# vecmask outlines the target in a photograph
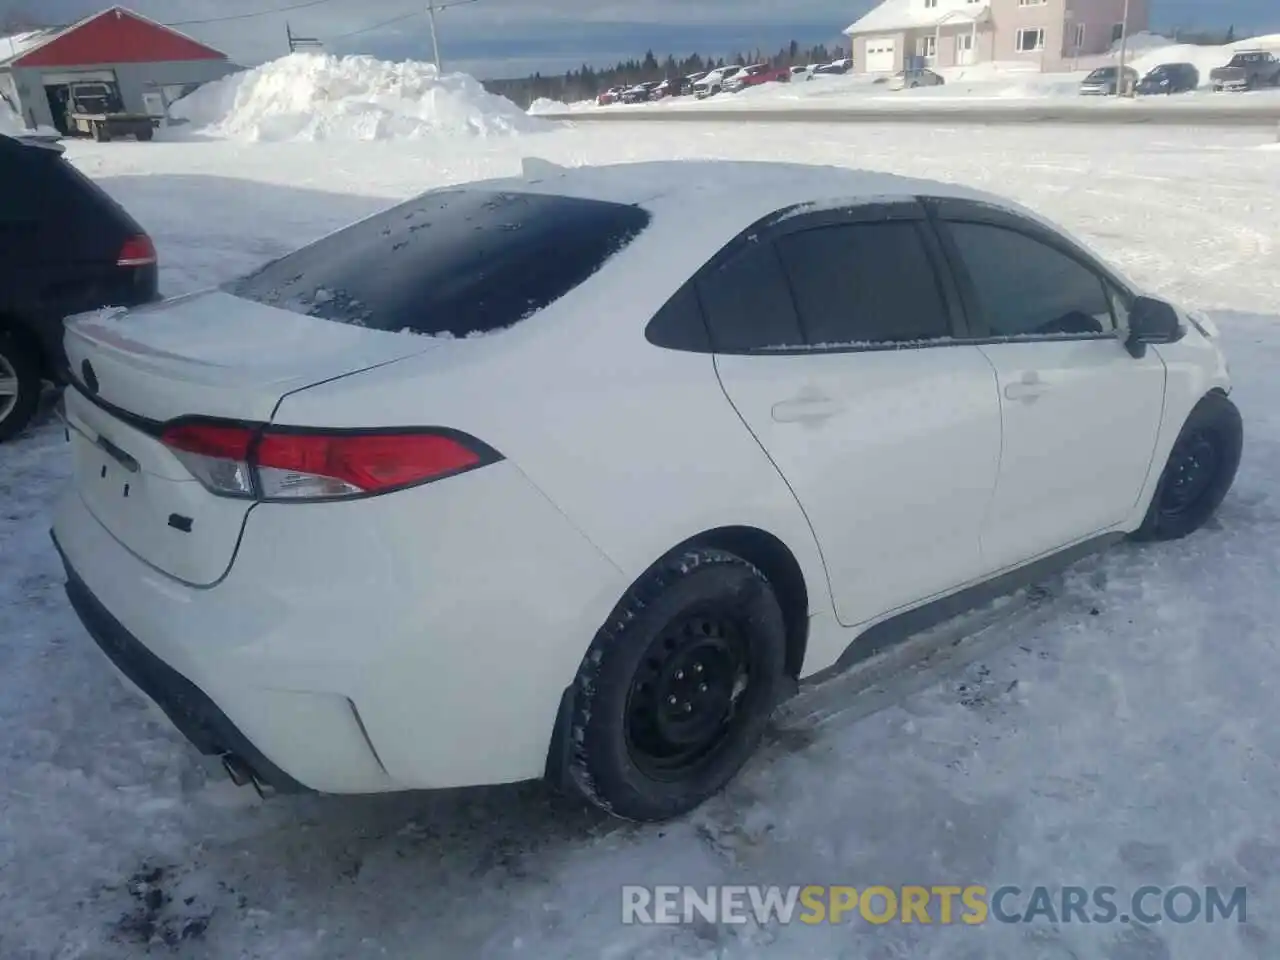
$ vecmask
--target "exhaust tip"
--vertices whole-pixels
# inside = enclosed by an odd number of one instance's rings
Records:
[[[238,757],[229,753],[220,755],[221,764],[234,785],[241,787],[245,786],[252,782],[254,778],[253,773],[246,763]]]
[[[251,785],[260,798],[267,799],[276,794],[275,788],[262,781],[249,765],[241,758],[233,754],[227,753],[220,756],[223,767],[232,782],[239,787]]]

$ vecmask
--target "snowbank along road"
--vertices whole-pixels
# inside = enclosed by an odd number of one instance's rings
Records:
[[[992,610],[944,627],[790,704],[777,719],[767,748],[723,796],[682,822],[652,829],[621,826],[559,802],[535,787],[362,799],[304,798],[262,802],[207,773],[177,734],[113,677],[64,602],[47,509],[69,473],[62,433],[49,418],[0,453],[0,882],[0,957],[16,960],[169,956],[188,958],[697,957],[1189,960],[1274,957],[1280,949],[1280,735],[1277,731],[1280,512],[1280,154],[1258,131],[1161,128],[933,128],[874,126],[736,124],[600,127],[461,143],[168,143],[71,146],[70,157],[128,207],[158,240],[168,293],[187,291],[234,276],[295,245],[433,185],[517,171],[522,154],[568,163],[698,156],[826,161],[962,182],[1007,194],[1062,222],[1158,294],[1208,311],[1223,330],[1248,431],[1239,479],[1211,528],[1186,541],[1147,549],[1120,547]],[[851,913],[843,924],[623,926],[622,885],[707,883],[1080,886],[1246,887],[1247,917],[1215,922],[872,924]]]

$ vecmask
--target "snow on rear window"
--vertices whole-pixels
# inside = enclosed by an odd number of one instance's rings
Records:
[[[450,338],[479,336],[507,329],[556,301],[588,279],[647,226],[650,215],[639,207],[601,201],[528,193],[454,189],[426,194],[332,234],[222,287],[235,296],[315,317],[368,328]]]

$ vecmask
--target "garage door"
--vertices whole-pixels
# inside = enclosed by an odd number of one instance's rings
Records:
[[[866,41],[866,50],[864,71],[870,73],[889,73],[894,71],[896,64],[896,38],[871,38]]]

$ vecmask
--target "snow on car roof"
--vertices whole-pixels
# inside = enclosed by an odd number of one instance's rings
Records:
[[[529,159],[526,176],[476,183],[472,187],[558,193],[583,198],[642,205],[656,215],[678,214],[686,219],[696,219],[714,212],[718,215],[729,201],[746,224],[781,209],[800,204],[817,206],[916,196],[944,197],[977,200],[1035,216],[1007,199],[959,185],[877,171],[832,166],[763,161],[712,160],[650,161],[564,168],[545,161]]]

